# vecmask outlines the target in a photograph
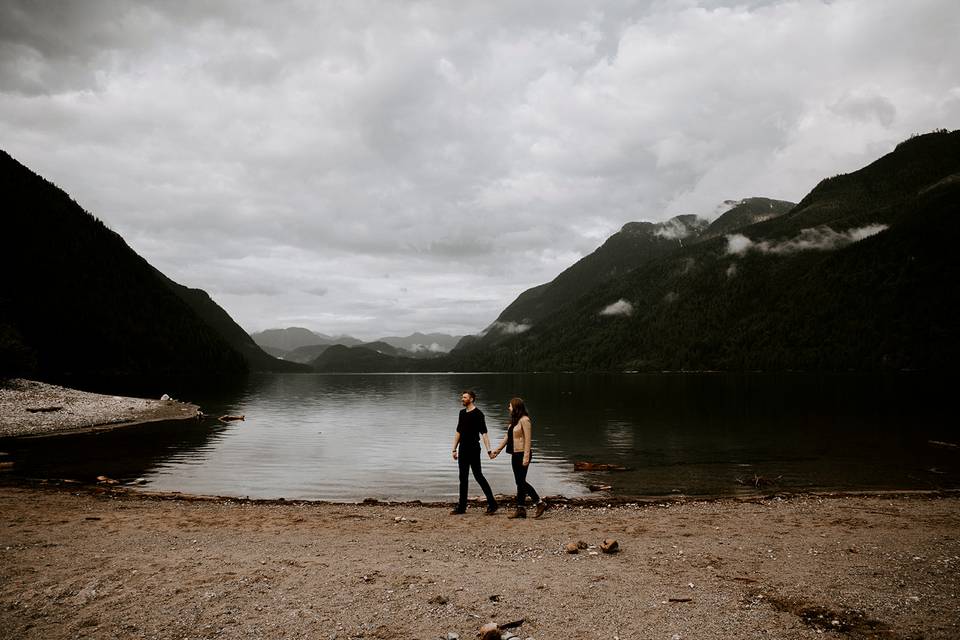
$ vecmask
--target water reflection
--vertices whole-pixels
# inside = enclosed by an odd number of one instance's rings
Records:
[[[91,482],[99,474],[113,478],[131,480],[143,476],[146,472],[172,457],[183,454],[199,456],[216,448],[216,442],[225,435],[226,428],[217,421],[185,421],[181,422],[157,422],[135,427],[92,433],[23,440],[6,440],[0,447],[13,456],[16,474],[28,478],[74,479]]]
[[[475,388],[495,444],[505,433],[509,397],[524,396],[534,420],[536,453],[529,480],[544,494],[582,495],[590,483],[610,484],[621,494],[721,495],[749,490],[742,484],[757,475],[778,478],[782,489],[859,489],[960,487],[960,454],[928,444],[930,440],[957,441],[940,381],[920,376],[621,375],[549,374],[317,375],[255,375],[238,389],[178,390],[179,396],[201,404],[210,414],[246,414],[244,422],[156,424],[109,433],[3,444],[16,458],[16,473],[44,477],[91,477],[102,474],[123,479],[145,478],[149,489],[241,496],[357,500],[370,496],[385,499],[453,500],[456,490],[456,464],[449,455],[462,389]],[[496,492],[513,493],[513,483],[507,456],[484,462],[484,471]],[[629,470],[616,473],[573,473],[573,462],[580,460],[621,464]]]
[[[603,431],[605,449],[613,453],[621,454],[634,450],[634,438],[636,432],[632,424],[619,420],[609,420],[605,425]]]

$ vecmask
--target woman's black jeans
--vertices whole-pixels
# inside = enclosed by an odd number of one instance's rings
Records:
[[[481,449],[479,445],[475,447],[466,446],[461,442],[458,452],[459,478],[459,495],[458,510],[465,510],[467,501],[468,483],[469,473],[472,467],[474,477],[482,490],[487,500],[487,509],[495,508],[497,505],[489,484],[483,475],[481,469]]]
[[[517,499],[516,504],[517,508],[524,507],[526,495],[530,496],[534,504],[539,503],[540,499],[536,491],[526,480],[526,478],[529,467],[523,465],[523,452],[517,452],[512,454],[511,459],[512,468],[517,486]]]

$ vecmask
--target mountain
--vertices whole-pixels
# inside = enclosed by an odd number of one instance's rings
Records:
[[[288,352],[282,349],[266,346],[259,347],[265,352],[272,356],[276,358],[281,358],[291,360],[288,356],[290,352]]]
[[[300,327],[291,327],[283,329],[270,329],[250,334],[252,339],[261,347],[267,347],[284,352],[288,352],[300,347],[323,344],[333,344],[332,339],[325,335],[316,333],[308,329]]]
[[[498,316],[495,322],[486,329],[481,343],[488,343],[523,331],[547,317],[557,308],[608,281],[624,274],[651,260],[670,254],[682,245],[685,238],[697,235],[708,226],[708,221],[693,215],[681,215],[661,223],[629,222],[595,251],[564,271],[549,283],[526,290]]]
[[[247,332],[234,321],[225,310],[213,301],[209,294],[200,289],[189,288],[172,281],[157,270],[158,276],[182,299],[193,309],[196,314],[219,333],[231,346],[242,354],[251,370],[275,372],[307,372],[309,368],[286,361],[266,352],[257,345]]]
[[[281,329],[270,329],[254,333],[250,335],[253,341],[261,347],[266,347],[283,352],[289,352],[299,348],[308,346],[342,344],[348,346],[354,346],[362,343],[362,341],[347,335],[342,335],[334,337],[322,333],[318,333],[302,327],[290,327]]]
[[[440,333],[432,333],[426,334],[418,332],[402,337],[392,336],[380,338],[379,341],[410,352],[420,352],[445,353],[454,348],[462,336],[456,336]]]
[[[0,293],[0,375],[26,375],[41,378],[184,375],[219,376],[244,374],[248,369],[273,366],[271,359],[237,335],[239,328],[204,292],[180,286],[164,276],[128,246],[120,236],[84,210],[64,192],[0,150],[0,191],[3,195],[2,217],[4,232],[0,254],[0,272],[5,275]]]
[[[551,315],[555,310],[595,289],[608,281],[614,280],[647,263],[672,254],[687,244],[697,241],[711,233],[718,234],[723,230],[784,214],[792,207],[792,203],[764,198],[750,198],[737,202],[730,202],[732,207],[712,223],[696,215],[679,215],[661,223],[641,222],[629,222],[617,233],[606,240],[602,246],[564,271],[551,282],[526,290],[498,316],[496,320],[475,340],[463,341],[455,347],[455,351],[463,351],[470,343],[474,349],[482,349],[521,333]]]
[[[367,348],[383,354],[407,358],[424,359],[434,359],[444,356],[445,352],[432,350],[420,343],[413,343],[413,345],[419,347],[414,351],[395,346],[383,340],[373,341],[375,342],[363,343],[355,346]]]
[[[382,341],[372,341],[374,342],[364,343],[358,346],[381,354],[395,356],[401,355],[405,356],[409,354],[406,350],[400,349],[392,345]]]
[[[731,203],[733,206],[712,222],[701,234],[700,239],[715,237],[729,233],[737,229],[783,215],[790,211],[797,204],[785,201],[758,197],[754,197]]]
[[[383,353],[367,346],[359,346],[331,345],[310,364],[316,371],[333,373],[364,372],[397,372],[428,371],[432,369],[424,364],[434,362],[434,360],[424,360]]]
[[[483,337],[453,351],[453,369],[594,370],[858,370],[945,369],[957,362],[960,291],[953,244],[960,230],[960,132],[939,131],[910,139],[861,170],[823,180],[789,212],[755,223],[745,214],[746,227],[729,220],[670,250],[652,256],[631,270],[608,277],[579,294],[521,315],[533,318],[523,330],[491,342]],[[512,306],[530,302],[521,296]],[[533,296],[543,300],[543,290]]]
[[[289,361],[308,364],[322,354],[329,346],[340,345],[351,347],[361,346],[378,353],[393,356],[415,358],[433,358],[446,352],[455,346],[460,337],[439,333],[424,334],[419,332],[403,337],[387,337],[371,342],[364,342],[349,335],[331,336],[300,327],[290,327],[283,329],[271,329],[252,334],[251,338],[265,350],[271,350],[272,354]]]
[[[298,347],[290,351],[284,352],[280,350],[280,355],[278,356],[290,361],[309,365],[312,361],[333,344],[312,344],[306,346]]]

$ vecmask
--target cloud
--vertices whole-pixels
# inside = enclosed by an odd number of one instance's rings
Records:
[[[887,98],[880,95],[846,95],[828,107],[833,112],[857,122],[867,122],[875,120],[882,125],[889,127],[896,119],[896,106]]]
[[[676,219],[670,219],[660,224],[659,228],[653,234],[666,239],[677,240],[682,239],[690,235],[692,228],[681,221]]]
[[[771,241],[767,240],[756,242],[741,234],[735,234],[727,235],[727,254],[742,255],[750,251],[756,251],[762,253],[781,255],[811,250],[822,251],[834,250],[877,234],[889,228],[884,224],[874,224],[858,228],[852,228],[842,232],[838,232],[826,225],[804,229],[794,238],[783,241]]]
[[[728,244],[726,250],[728,254],[742,255],[753,246],[753,241],[741,234],[733,234],[725,236]]]
[[[416,352],[423,351],[427,351],[435,353],[446,353],[447,351],[443,346],[438,343],[434,342],[429,344],[414,343],[410,345],[410,350]]]
[[[497,321],[489,326],[485,332],[496,331],[505,334],[514,335],[523,333],[529,330],[532,325],[525,323],[518,323],[511,321],[505,322]]]
[[[620,299],[615,302],[610,304],[600,311],[600,315],[607,316],[630,316],[633,312],[633,306],[630,302],[623,299]]]
[[[118,232],[153,265],[186,285],[204,287],[249,331],[295,322],[325,333],[355,332],[370,337],[435,329],[463,335],[486,325],[522,290],[551,279],[630,220],[662,221],[682,212],[710,216],[721,201],[759,195],[797,201],[825,176],[858,169],[915,132],[960,126],[960,5],[951,1],[838,0],[830,3],[616,0],[600,5],[569,0],[455,5],[443,2],[387,3],[372,11],[367,3],[230,2],[164,3],[129,0],[43,3],[11,0],[0,4],[0,141],[13,156],[64,189]]]

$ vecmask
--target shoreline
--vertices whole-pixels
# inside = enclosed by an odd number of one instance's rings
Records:
[[[104,431],[163,421],[178,421],[196,418],[199,406],[174,400],[161,400],[94,393],[26,379],[11,379],[0,386],[0,440],[44,437]]]
[[[519,638],[553,639],[768,637],[798,640],[824,635],[835,638],[948,639],[960,636],[960,612],[955,605],[960,589],[960,496],[809,496],[603,506],[555,505],[541,519],[509,520],[506,509],[491,517],[472,507],[465,516],[448,516],[448,509],[414,504],[365,504],[191,500],[178,496],[150,497],[113,487],[0,487],[0,624],[13,638],[38,639],[89,637],[157,638],[172,637],[250,639],[268,637],[402,640],[475,637],[482,623],[523,620]],[[609,537],[619,541],[619,553],[601,553],[600,543]],[[582,540],[583,548],[572,554],[565,548]]]
[[[284,505],[303,506],[371,507],[449,509],[454,500],[390,500],[368,497],[355,501],[340,501],[317,498],[261,498],[257,497],[193,493],[176,491],[155,491],[142,488],[134,482],[121,483],[109,478],[103,481],[89,482],[65,478],[49,478],[0,477],[0,489],[5,488],[69,493],[78,495],[80,491],[93,496],[106,495],[148,501],[180,501],[196,503],[229,503],[249,505],[278,506]],[[934,500],[939,499],[960,499],[960,489],[884,489],[878,490],[781,491],[734,495],[688,495],[684,494],[599,496],[595,495],[569,497],[561,495],[543,496],[545,501],[556,506],[597,509],[695,503],[714,504],[743,504],[769,500],[786,501],[810,499],[827,500],[840,500],[849,498]],[[495,494],[497,500],[503,509],[514,502],[514,494]],[[468,507],[485,508],[486,502],[480,495],[468,498]]]

